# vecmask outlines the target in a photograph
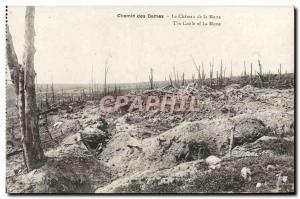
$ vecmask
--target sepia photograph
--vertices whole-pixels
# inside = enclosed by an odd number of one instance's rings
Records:
[[[296,179],[295,150],[295,83],[295,8],[291,6],[6,6],[6,90],[6,193],[11,194],[202,194],[295,194]]]

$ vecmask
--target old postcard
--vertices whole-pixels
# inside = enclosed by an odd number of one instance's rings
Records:
[[[145,193],[165,194],[170,193],[195,194],[295,193],[295,133],[294,24],[294,8],[290,6],[213,7],[187,6],[162,7],[156,6],[43,6],[7,6],[6,11],[6,83],[6,189],[9,194],[38,193],[95,193],[99,194],[116,193]]]

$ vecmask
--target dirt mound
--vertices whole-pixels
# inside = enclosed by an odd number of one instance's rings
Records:
[[[294,155],[294,143],[293,139],[275,137],[271,136],[263,136],[252,143],[248,143],[242,146],[245,148],[249,151],[259,153],[266,152],[278,155],[283,155],[285,154],[290,155]]]
[[[138,135],[146,131],[143,127],[139,127],[135,124],[128,124],[125,119],[118,118],[123,122],[118,123],[116,130],[104,149],[102,153],[98,156],[101,160],[105,161],[119,177],[147,169],[170,168],[184,162],[192,161],[205,158],[210,155],[223,156],[229,153],[231,134],[234,128],[234,145],[241,145],[246,142],[250,143],[265,135],[267,131],[263,121],[249,117],[238,117],[209,120],[204,120],[192,122],[182,122],[177,126],[163,133],[142,139]]]
[[[267,129],[263,122],[261,120],[250,118],[245,118],[243,119],[242,119],[235,125],[234,130],[234,145],[241,145],[246,142],[252,142],[266,134]]]
[[[46,154],[48,158],[44,166],[40,168],[23,175],[18,176],[10,187],[7,187],[9,193],[93,193],[97,187],[102,186],[110,182],[111,178],[109,168],[95,158],[93,156],[82,142],[75,139],[77,135],[72,135],[63,142],[64,144],[54,150],[49,150]]]
[[[293,178],[294,172],[293,158],[280,156],[270,156],[265,154],[259,157],[253,157],[235,158],[227,160],[222,160],[217,168],[210,169],[204,160],[199,160],[183,163],[171,168],[164,168],[156,170],[150,169],[138,172],[126,177],[120,178],[105,186],[101,187],[96,190],[96,193],[230,193],[234,192],[239,193],[243,193],[247,192],[256,193],[285,192],[293,192],[294,188],[294,182]],[[243,168],[247,168],[251,172],[249,180],[244,179],[241,172]],[[278,174],[285,177],[286,181],[278,183],[280,177]],[[262,185],[261,187],[257,187],[258,183]]]
[[[137,193],[142,192],[147,192],[147,190],[143,190],[147,186],[156,185],[162,188],[167,188],[168,185],[177,182],[182,182],[194,175],[198,172],[203,171],[208,168],[203,160],[195,160],[197,161],[186,162],[172,168],[154,169],[149,169],[144,171],[138,172],[132,175],[118,179],[114,181],[110,184],[106,186],[97,189],[95,193],[123,193],[121,192],[129,193],[133,192]],[[160,193],[169,192],[169,189],[162,189],[161,191],[156,191],[156,193]]]
[[[94,150],[100,147],[105,145],[109,137],[108,133],[104,132],[101,130],[97,128],[94,128],[88,127],[84,129],[82,133],[81,131],[82,140],[84,141],[85,145],[89,147],[89,149],[93,149]]]

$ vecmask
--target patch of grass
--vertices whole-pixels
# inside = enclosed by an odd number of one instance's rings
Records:
[[[237,170],[233,168],[221,168],[212,171],[208,173],[202,173],[198,174],[191,184],[188,189],[190,189],[187,191],[194,192],[206,193],[239,192],[243,192],[246,181],[240,176],[240,172]]]
[[[282,155],[285,154],[290,155],[294,155],[294,143],[288,141],[283,139],[273,139],[275,140],[270,140],[270,141],[262,145],[262,150],[271,150],[276,154]]]
[[[248,192],[269,192],[273,189],[275,189],[278,178],[276,175],[282,172],[282,175],[288,177],[288,181],[287,185],[283,186],[281,192],[289,192],[293,191],[292,185],[294,182],[294,158],[291,156],[277,156],[263,155],[258,157],[249,157],[236,160],[230,162],[225,166],[233,168],[237,170],[239,175],[242,168],[246,167],[250,168],[252,174],[251,177],[251,182],[245,184],[244,189]],[[256,185],[258,182],[263,183],[267,183],[267,186],[259,190],[256,189]],[[274,166],[274,169],[267,170],[268,165]]]
[[[115,193],[177,193],[182,192],[180,187],[182,184],[181,182],[175,181],[173,183],[165,184],[160,184],[158,180],[156,180],[150,183],[144,184],[143,184],[140,182],[135,182],[131,183],[127,186],[122,186],[115,189]]]

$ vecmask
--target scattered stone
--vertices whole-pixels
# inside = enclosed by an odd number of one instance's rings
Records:
[[[53,126],[53,127],[59,129],[57,128],[61,128],[59,127],[64,123],[62,122],[56,122]]]
[[[241,176],[245,179],[243,180],[251,181],[251,172],[250,168],[246,167],[243,167],[241,170]]]
[[[274,170],[275,168],[275,166],[271,165],[267,165],[267,171]]]
[[[288,179],[288,177],[286,176],[282,176],[282,182],[286,183]]]
[[[259,189],[262,185],[263,184],[259,182],[256,184],[256,188]]]
[[[221,163],[221,159],[215,156],[212,155],[208,157],[208,159],[207,157],[205,161],[207,165],[208,165],[210,169],[213,169],[220,168],[221,164],[219,163]]]
[[[76,134],[69,136],[62,141],[62,144],[65,145],[71,145],[76,143],[82,140],[81,137],[80,133],[76,133]]]

